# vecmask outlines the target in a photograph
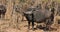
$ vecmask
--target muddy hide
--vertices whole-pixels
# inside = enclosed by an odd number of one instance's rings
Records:
[[[34,11],[33,13],[34,17],[34,21],[39,22],[49,18],[51,14],[51,11],[47,11],[47,10],[43,12],[42,10],[40,11]]]

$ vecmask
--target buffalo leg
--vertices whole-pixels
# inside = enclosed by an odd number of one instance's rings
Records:
[[[3,20],[5,17],[5,13],[3,13],[2,16]]]
[[[1,9],[0,11],[0,20],[1,18]]]
[[[1,17],[1,12],[0,14],[0,19]]]
[[[46,22],[46,27],[47,27],[49,31],[51,27],[52,22],[51,24],[51,19],[48,19],[47,24]]]
[[[28,29],[30,29],[30,21],[28,21]]]
[[[32,28],[34,31],[34,21],[32,21]]]

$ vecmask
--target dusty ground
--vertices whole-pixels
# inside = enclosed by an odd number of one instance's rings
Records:
[[[12,25],[10,20],[0,20],[0,32],[28,32],[27,25],[27,21],[21,22],[15,25],[17,26],[14,26],[13,23]],[[38,29],[34,31],[30,30],[28,31],[31,32],[60,32],[59,30],[60,30],[59,28],[57,31],[43,31],[42,29]]]

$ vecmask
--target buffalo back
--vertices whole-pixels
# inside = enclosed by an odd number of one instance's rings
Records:
[[[45,12],[39,11],[35,11],[33,12],[34,18],[34,20],[37,21],[41,21],[49,17],[50,17],[51,13],[50,11],[43,11]]]

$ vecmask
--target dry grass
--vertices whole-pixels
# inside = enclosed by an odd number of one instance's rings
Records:
[[[28,32],[28,31],[27,27],[28,28],[27,24],[28,26],[27,21],[25,21],[18,23],[18,24],[14,22],[12,25],[12,22],[7,20],[8,21],[4,20],[0,20],[0,32]],[[49,31],[45,31],[41,29],[38,29],[34,31],[30,30],[30,32],[49,32]],[[56,28],[58,29],[57,31],[53,30],[55,31],[50,31],[51,32],[60,32],[59,30],[60,30],[60,28]]]
[[[8,20],[0,20],[0,32],[28,32],[27,26],[27,24],[28,26],[27,21],[23,21],[25,22],[19,20],[17,24],[17,20],[14,18],[12,19]],[[31,5],[31,1],[30,0],[26,1],[24,4],[23,2],[23,7],[22,8],[24,12],[28,7],[32,6]],[[58,24],[59,28],[58,26],[57,31],[45,31],[41,29],[38,29],[34,31],[30,30],[30,32],[60,32],[60,26]],[[55,0],[58,2],[60,2],[60,0]],[[39,3],[41,2],[37,2],[40,0],[36,1],[34,1]],[[43,0],[41,1],[46,1],[47,3],[47,0]],[[60,16],[56,17],[60,19]],[[35,5],[36,5],[36,3],[32,3]],[[10,12],[8,8],[8,12],[9,11],[8,13]],[[14,17],[16,16],[17,15],[13,16]],[[18,18],[21,19],[21,18],[22,17]],[[20,14],[19,13],[19,15],[20,15]]]

